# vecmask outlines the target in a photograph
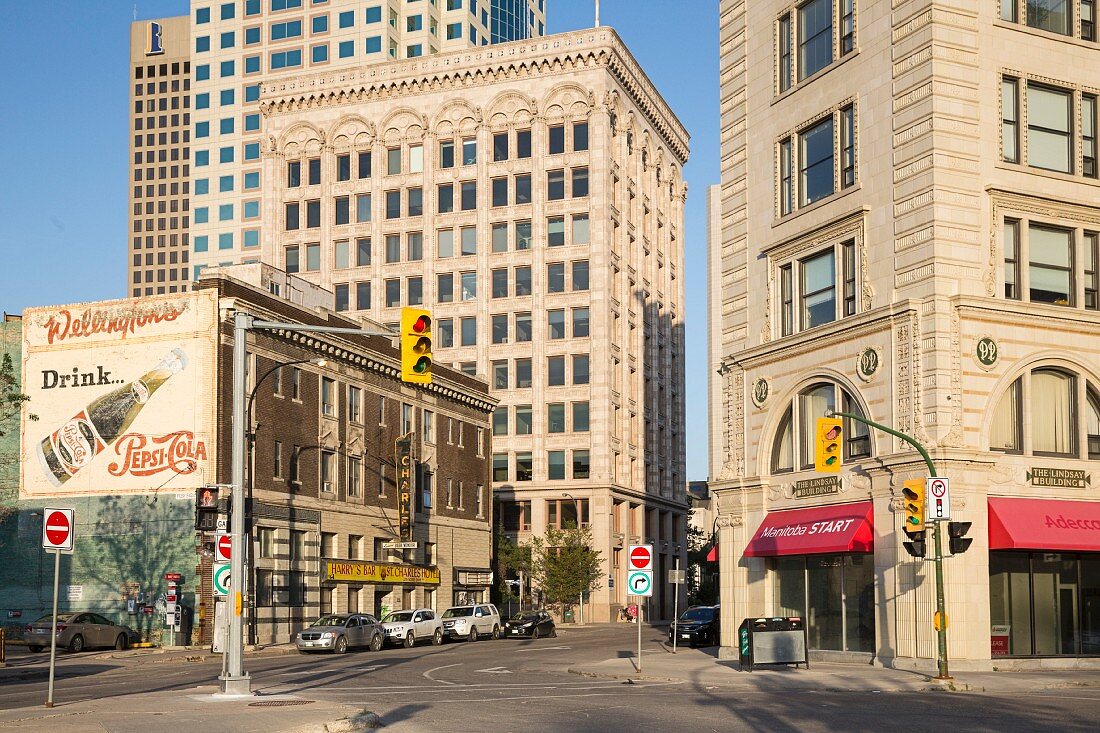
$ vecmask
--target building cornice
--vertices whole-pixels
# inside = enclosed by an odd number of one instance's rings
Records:
[[[407,97],[411,95],[448,91],[459,92],[464,89],[542,74],[562,73],[574,68],[601,66],[606,68],[683,166],[688,157],[689,134],[615,31],[607,26],[539,38],[450,52],[442,52],[417,58],[284,78],[263,83],[261,94],[261,109],[265,116],[293,113],[308,109]]]

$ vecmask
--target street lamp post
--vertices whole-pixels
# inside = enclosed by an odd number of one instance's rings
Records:
[[[247,333],[253,330],[277,330],[289,332],[312,332],[369,335],[392,337],[397,335],[389,331],[256,320],[254,315],[237,310],[233,317],[232,445],[231,478],[233,511],[231,515],[231,581],[239,584],[245,575],[244,538],[245,471],[247,403],[246,397]],[[233,604],[230,610],[228,629],[227,671],[221,677],[221,694],[229,696],[251,696],[251,678],[243,669],[242,593],[238,587],[233,590]]]
[[[574,502],[577,519],[577,527],[580,528],[581,522],[581,506],[579,500],[567,492],[562,492],[562,496],[571,500]],[[578,624],[584,625],[584,601],[583,590],[580,596],[578,605],[579,613]]]
[[[252,426],[252,408],[260,386],[266,379],[281,368],[300,364],[311,363],[323,368],[327,363],[326,359],[301,359],[277,364],[268,370],[257,379],[249,395],[246,408],[247,432],[247,492],[243,511],[251,512],[254,476],[254,448],[256,431]],[[244,535],[243,544],[249,554],[245,561],[247,569],[240,581],[240,589],[244,605],[248,607],[247,635],[249,644],[255,643],[255,633],[256,625],[255,612],[256,604],[248,604],[249,594],[252,584],[251,572],[253,568],[250,562],[252,549],[251,528],[247,526]]]

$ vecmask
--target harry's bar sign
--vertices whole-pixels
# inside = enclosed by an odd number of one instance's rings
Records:
[[[388,584],[416,584],[439,585],[441,578],[440,570],[434,566],[405,565],[356,561],[337,561],[325,560],[325,579],[329,581],[343,581]]]
[[[805,498],[836,494],[839,494],[840,484],[840,476],[829,476],[797,481],[792,492],[794,498]]]
[[[1032,467],[1026,474],[1026,478],[1034,486],[1076,488],[1084,488],[1091,483],[1091,478],[1086,470],[1067,469]]]
[[[413,533],[412,500],[413,485],[412,480],[411,440],[411,434],[399,438],[396,442],[395,457],[399,508],[399,533],[402,541],[411,541]]]

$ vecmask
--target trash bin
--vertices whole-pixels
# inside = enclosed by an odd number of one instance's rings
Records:
[[[574,611],[571,609],[566,609],[563,614],[563,622],[568,623],[573,623],[575,620]]]

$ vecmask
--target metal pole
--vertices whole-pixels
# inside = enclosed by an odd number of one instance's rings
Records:
[[[674,631],[673,636],[673,655],[677,650],[677,643],[678,633],[675,633],[676,625],[678,618],[679,578],[678,574],[679,568],[679,548],[677,548],[677,553],[675,557],[675,572],[677,583],[673,583],[674,593],[674,608],[673,627]]]
[[[229,695],[251,695],[251,678],[243,671],[243,643],[240,589],[245,570],[244,555],[245,470],[246,392],[245,372],[247,367],[247,333],[253,325],[253,317],[247,313],[237,311],[234,315],[232,398],[232,439],[231,488],[232,494],[230,595],[227,599],[228,629],[228,671],[222,678],[222,693]]]
[[[938,674],[936,679],[950,680],[948,660],[945,601],[943,571],[943,559],[941,533],[941,522],[937,521],[933,523],[934,560],[936,589],[936,609],[940,621],[937,633],[938,659]],[[916,449],[925,461],[929,477],[936,478],[937,474],[934,464],[927,451],[920,443],[910,436],[869,420],[861,416],[846,412],[832,411],[832,415],[848,418],[878,429],[901,439]]]
[[[640,674],[642,670],[642,636],[641,632],[642,622],[642,609],[641,598],[636,596],[635,604],[637,611],[635,619],[637,627],[637,670]]]
[[[48,690],[48,694],[45,707],[50,708],[54,707],[53,695],[54,689],[56,654],[57,632],[58,596],[59,586],[59,567],[61,551],[53,550],[55,556],[53,590],[53,611],[52,620],[50,656]]]

